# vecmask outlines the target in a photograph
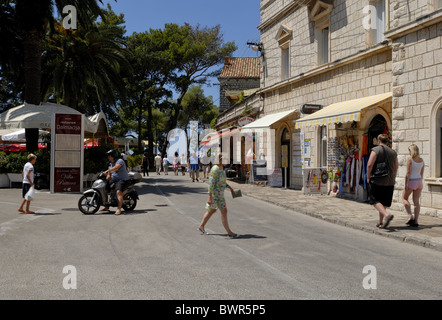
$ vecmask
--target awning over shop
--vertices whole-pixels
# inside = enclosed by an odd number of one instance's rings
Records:
[[[288,110],[290,111],[286,111],[268,115],[256,120],[253,122],[246,125],[241,128],[241,132],[254,130],[257,129],[263,129],[268,128],[275,123],[279,121],[296,112],[298,111],[296,110]]]
[[[392,98],[392,92],[389,92],[381,94],[332,104],[310,115],[304,117],[298,120],[294,121],[296,128],[301,128],[313,126],[318,126],[336,123],[341,123],[354,121],[359,122],[361,117],[361,111],[366,108],[371,107],[385,103]]]
[[[28,128],[51,129],[52,116],[56,113],[73,114],[81,114],[80,112],[67,106],[50,103],[43,103],[39,105],[33,105],[27,104],[18,106],[10,109],[0,114],[0,129],[5,130],[15,130]],[[86,118],[85,117],[84,126],[85,137],[108,137],[108,128],[106,118],[103,112],[101,112],[93,116]]]

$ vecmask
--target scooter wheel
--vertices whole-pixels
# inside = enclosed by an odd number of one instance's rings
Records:
[[[100,206],[97,198],[93,199],[93,194],[86,194],[88,195],[84,195],[79,199],[78,203],[78,207],[80,211],[84,214],[88,215],[90,214],[94,214],[98,211]]]
[[[134,210],[137,204],[137,199],[131,195],[129,194],[130,195],[126,195],[126,197],[124,197],[123,205],[122,206],[124,210],[129,212]]]

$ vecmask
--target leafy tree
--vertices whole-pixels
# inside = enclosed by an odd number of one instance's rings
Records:
[[[189,88],[193,84],[201,84],[208,83],[208,78],[215,76],[218,72],[210,72],[211,68],[215,67],[223,62],[225,57],[230,56],[237,48],[233,42],[224,43],[220,25],[213,27],[200,27],[198,24],[195,28],[187,24],[185,26],[189,32],[182,45],[177,51],[177,75],[174,84],[175,88],[179,93],[176,103],[173,107],[166,129],[168,132],[177,126],[179,115],[182,108],[182,101]]]
[[[201,85],[192,85],[187,92],[184,97],[182,101],[182,109],[179,116],[178,121],[180,127],[187,128],[190,120],[194,120],[200,123],[205,124],[210,124],[215,117],[215,120],[219,112],[219,108],[214,104],[211,96],[208,97],[204,96],[204,92]]]

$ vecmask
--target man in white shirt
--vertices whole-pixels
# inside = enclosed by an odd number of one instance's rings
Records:
[[[161,166],[162,162],[162,159],[159,153],[158,153],[156,157],[155,156],[154,161],[156,169],[157,175],[160,175]]]
[[[192,180],[192,182],[194,182],[196,177],[197,182],[198,180],[199,182],[199,160],[195,153],[191,153],[193,154],[189,157],[190,172],[190,176]]]

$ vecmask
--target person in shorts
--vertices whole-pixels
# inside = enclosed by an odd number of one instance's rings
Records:
[[[420,197],[423,187],[423,177],[425,164],[419,153],[419,148],[415,144],[411,144],[408,148],[410,156],[407,160],[407,168],[405,180],[405,186],[403,194],[403,202],[405,209],[408,214],[409,218],[406,224],[415,227],[419,227],[418,220],[420,209]],[[414,208],[414,215],[412,214],[411,209],[411,205],[408,199],[412,193]]]
[[[387,146],[389,139],[387,134],[380,134],[378,137],[378,146],[372,148],[369,159],[367,163],[367,181],[370,185],[370,204],[374,206],[379,212],[379,221],[376,226],[380,228],[386,228],[394,217],[393,215],[387,212],[386,208],[391,206],[396,176],[398,168],[398,161],[396,152]],[[375,167],[377,161],[382,162],[385,160],[384,156],[386,157],[388,165],[388,175],[384,177],[372,178],[371,173]]]
[[[160,174],[162,163],[162,159],[160,153],[158,153],[156,157],[154,159],[155,166],[157,175],[161,175]]]
[[[106,178],[109,182],[109,186],[110,185],[115,182],[115,187],[118,204],[118,208],[115,213],[115,215],[121,214],[121,212],[123,201],[123,190],[125,182],[129,179],[127,168],[125,163],[123,159],[118,158],[118,152],[115,150],[111,150],[107,152],[108,155],[108,159],[110,163],[109,169],[104,172],[106,174]],[[110,209],[106,204],[105,207],[100,211],[106,211]]]
[[[27,157],[28,162],[25,165],[22,174],[23,179],[22,184],[22,197],[23,199],[21,204],[18,210],[18,212],[28,214],[34,214],[35,212],[29,210],[31,200],[25,200],[25,196],[31,187],[32,186],[34,186],[34,165],[36,161],[37,158],[38,157],[31,153]],[[26,204],[25,210],[23,209],[25,205]]]

